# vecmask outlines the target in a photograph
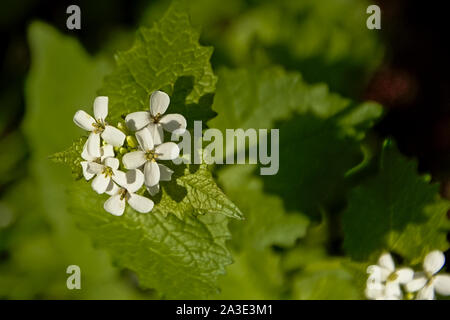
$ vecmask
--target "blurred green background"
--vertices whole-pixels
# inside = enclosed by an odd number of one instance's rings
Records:
[[[22,0],[4,4],[0,14],[0,26],[2,38],[2,63],[0,99],[0,298],[17,299],[80,298],[126,299],[157,298],[153,291],[139,289],[135,275],[128,271],[116,269],[105,252],[93,248],[87,236],[77,228],[70,214],[66,211],[64,187],[71,179],[67,169],[49,162],[48,156],[67,147],[80,132],[71,122],[73,113],[81,106],[88,107],[103,78],[114,67],[113,54],[130,46],[137,26],[149,26],[162,16],[170,1],[46,1]],[[444,18],[435,17],[445,11],[435,12],[407,1],[375,1],[382,9],[382,31],[370,31],[365,28],[367,1],[361,0],[259,0],[191,0],[190,5],[193,24],[201,30],[201,44],[215,47],[211,62],[214,69],[279,65],[287,70],[300,71],[308,83],[326,82],[331,90],[356,101],[370,99],[382,103],[387,113],[374,130],[379,137],[394,136],[402,153],[419,158],[420,170],[431,172],[434,179],[442,182],[442,194],[450,198],[450,111],[448,51],[442,49],[443,36],[435,31],[443,28]],[[305,271],[295,284],[310,288],[310,292],[293,288],[289,293],[281,292],[286,298],[335,298],[330,290],[321,293],[316,287],[329,276],[339,280],[334,284],[347,293],[347,298],[357,298],[361,294],[348,284],[348,275],[336,266],[333,259],[321,260],[326,254],[336,254],[340,244],[330,248],[315,247],[321,242],[320,226],[311,232],[310,240],[314,249],[297,249],[283,256],[282,267],[286,275],[294,268],[304,267]],[[247,280],[257,274],[269,275],[271,266],[258,267],[258,252],[254,257],[241,254],[238,264],[245,263],[245,272],[234,275],[234,281],[248,283],[248,298],[273,298],[281,280],[275,275],[264,284]],[[69,264],[78,264],[85,271],[82,283],[91,290],[69,291],[65,286],[66,276],[65,269]],[[79,4],[82,16],[82,29],[70,31],[66,27],[66,7],[71,4]],[[307,255],[317,264],[299,267],[296,257]],[[265,258],[277,268],[280,261],[272,254],[279,249],[274,247]],[[224,285],[224,297],[233,297],[233,282]]]

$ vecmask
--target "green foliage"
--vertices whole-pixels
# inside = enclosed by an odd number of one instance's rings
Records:
[[[137,32],[135,42],[131,49],[116,55],[117,66],[114,72],[105,78],[105,82],[99,93],[110,97],[110,120],[114,123],[121,120],[121,115],[142,110],[149,110],[149,96],[153,91],[161,89],[169,93],[171,100],[170,112],[181,111],[186,117],[190,109],[196,107],[202,97],[206,96],[214,91],[216,79],[211,67],[209,60],[213,51],[212,47],[201,46],[198,41],[200,35],[191,25],[187,11],[187,1],[174,1],[163,17],[150,28],[143,27]],[[190,86],[183,85],[180,92],[174,91],[175,82],[181,78],[191,80]],[[209,120],[201,117],[194,120]],[[209,116],[205,112],[202,117]],[[187,118],[188,122],[193,119]],[[184,96],[188,90],[188,95]]]
[[[231,222],[230,227],[233,237],[230,245],[233,249],[234,264],[227,268],[227,275],[221,278],[220,285],[222,292],[215,298],[224,299],[278,299],[283,295],[285,280],[280,263],[280,256],[271,249],[274,245],[286,247],[292,247],[296,240],[305,236],[309,221],[305,216],[298,212],[285,212],[280,197],[264,194],[262,179],[252,174],[255,169],[251,166],[230,166],[219,170],[219,182],[227,194],[240,208],[244,213],[246,218],[244,222]]]
[[[148,214],[136,213],[129,207],[123,216],[119,217],[112,216],[103,210],[103,204],[107,196],[93,196],[91,188],[85,181],[79,181],[71,190],[70,209],[78,218],[79,225],[93,238],[95,244],[109,251],[118,265],[136,272],[141,286],[156,289],[163,297],[183,299],[194,298],[202,298],[217,291],[216,282],[218,275],[224,272],[224,265],[231,263],[231,257],[225,246],[225,242],[229,237],[227,226],[227,218],[218,214],[211,214],[195,217],[187,214],[182,221],[173,215],[163,216],[157,209]]]
[[[382,111],[380,106],[374,103],[363,103],[359,105],[330,92],[325,84],[307,85],[298,73],[287,73],[279,68],[267,68],[263,70],[254,69],[246,70],[222,70],[219,74],[219,80],[213,107],[219,115],[210,121],[208,125],[224,130],[228,128],[280,128],[280,169],[276,175],[263,177],[265,190],[278,195],[283,199],[286,209],[300,211],[314,218],[319,218],[320,207],[332,204],[342,197],[346,183],[345,176],[348,171],[359,164],[363,158],[360,141],[366,131],[380,116]],[[329,165],[332,160],[333,165]]]
[[[380,63],[384,51],[377,34],[366,28],[366,9],[371,3],[364,0],[348,0],[344,1],[328,0],[317,1],[313,0],[280,0],[274,1],[266,0],[256,1],[232,0],[224,2],[219,0],[190,0],[189,9],[193,23],[202,28],[202,42],[213,45],[216,49],[212,59],[214,67],[247,67],[253,65],[265,67],[273,65],[281,65],[289,70],[300,70],[308,82],[326,82],[332,90],[348,95],[360,94],[370,75]],[[161,15],[167,5],[166,1],[157,1],[149,7],[141,21],[145,24],[150,24]]]
[[[77,108],[83,105],[89,105],[108,67],[103,60],[90,58],[76,41],[60,34],[48,25],[36,22],[30,25],[29,34],[32,59],[32,64],[26,88],[27,112],[22,128],[27,142],[32,152],[28,161],[20,163],[20,169],[27,174],[23,179],[10,186],[2,197],[2,204],[9,209],[13,217],[13,221],[2,234],[6,244],[2,249],[8,253],[8,258],[0,264],[0,296],[11,299],[58,298],[98,299],[102,298],[119,299],[141,298],[145,297],[134,289],[130,280],[122,276],[119,271],[112,266],[109,258],[105,252],[93,249],[88,237],[76,227],[73,218],[66,209],[67,198],[64,187],[73,183],[65,168],[56,165],[49,161],[48,156],[66,145],[71,140],[78,136],[79,130],[73,126],[72,117]],[[82,291],[68,291],[66,285],[66,267],[74,263],[81,267],[84,287]]]
[[[416,162],[405,158],[398,152],[392,142],[386,140],[379,162],[379,170],[376,175],[355,188],[350,195],[348,208],[345,212],[343,220],[345,236],[344,247],[351,257],[358,260],[375,260],[382,251],[396,252],[413,264],[419,263],[429,251],[437,249],[445,251],[448,247],[446,233],[449,229],[446,213],[450,207],[450,203],[439,198],[439,186],[435,184],[430,184],[429,177],[418,175]]]
[[[120,219],[110,216],[103,208],[105,198],[94,195],[88,183],[82,181],[84,188],[78,184],[71,193],[71,210],[78,215],[81,228],[88,232],[99,246],[108,250],[120,266],[136,272],[143,287],[154,288],[164,297],[175,298],[204,297],[216,291],[217,275],[223,273],[225,265],[231,263],[231,257],[224,244],[228,233],[226,216],[241,219],[242,215],[238,208],[230,201],[216,185],[207,166],[172,166],[175,172],[170,182],[162,184],[162,191],[154,197],[155,205],[151,213],[145,215],[139,214],[130,209]],[[139,110],[148,110],[149,95],[155,90],[162,89],[172,92],[170,112],[181,112],[191,120],[208,120],[214,113],[209,109],[212,99],[208,96],[214,89],[216,79],[208,62],[213,49],[198,45],[198,33],[191,27],[182,2],[176,2],[151,29],[143,28],[139,30],[133,48],[117,55],[117,69],[107,77],[100,92],[110,98],[108,119],[113,122],[120,121],[123,114]],[[75,172],[80,160],[79,155],[82,146],[78,141],[66,152],[54,155],[53,159],[70,165]],[[143,246],[136,248],[137,242]]]
[[[445,214],[450,207],[449,202],[439,198],[439,187],[426,176],[418,175],[415,161],[404,158],[390,141],[379,147],[380,139],[369,131],[382,115],[382,107],[372,102],[355,103],[372,71],[379,65],[383,50],[376,34],[365,27],[367,1],[315,1],[175,0],[171,5],[165,1],[152,1],[142,20],[146,26],[138,30],[131,48],[115,55],[116,67],[112,72],[106,56],[128,41],[133,34],[119,30],[121,36],[103,45],[102,58],[89,56],[77,42],[42,23],[31,23],[29,34],[32,63],[26,87],[26,113],[21,129],[10,133],[10,123],[18,111],[1,110],[0,118],[0,298],[162,299],[363,299],[367,265],[375,262],[382,250],[393,252],[401,265],[416,266],[430,250],[449,248],[446,236],[450,227]],[[272,176],[260,176],[259,165],[229,165],[212,168],[205,165],[169,165],[174,171],[172,181],[161,183],[161,191],[151,199],[156,203],[153,211],[147,214],[138,213],[128,206],[122,217],[111,216],[102,207],[108,195],[97,195],[82,177],[80,154],[87,137],[72,122],[74,111],[82,109],[90,113],[95,95],[109,95],[109,124],[116,125],[130,112],[148,110],[150,93],[161,89],[172,97],[168,112],[184,114],[192,131],[193,121],[200,120],[223,132],[227,129],[279,129],[279,172]],[[72,263],[81,266],[83,282],[81,291],[67,291],[65,268]],[[15,97],[2,95],[0,100],[6,103]]]
[[[289,247],[293,245],[297,239],[305,236],[309,221],[305,216],[298,212],[285,212],[280,198],[276,196],[265,194],[263,190],[263,183],[261,179],[253,174],[254,168],[251,166],[230,166],[219,171],[219,183],[223,187],[227,194],[239,207],[245,214],[246,219],[245,223],[239,222],[231,222],[231,228],[233,235],[233,240],[232,245],[237,248],[246,247],[257,250],[268,248],[274,245]]]
[[[210,127],[216,127],[223,131],[227,128],[280,128],[280,171],[275,176],[258,176],[257,166],[228,166],[218,171],[219,181],[225,192],[239,207],[247,218],[244,223],[231,222],[230,227],[233,236],[231,244],[236,262],[227,269],[228,274],[221,279],[222,294],[217,297],[227,299],[243,299],[253,297],[264,299],[279,299],[291,296],[297,299],[316,298],[329,299],[352,299],[359,296],[350,271],[340,265],[340,259],[323,256],[317,262],[307,252],[321,250],[323,242],[313,244],[314,249],[302,251],[290,271],[294,276],[289,276],[281,262],[285,251],[289,252],[296,243],[301,247],[313,245],[307,240],[324,237],[328,241],[328,236],[306,233],[310,223],[306,215],[316,220],[327,205],[330,194],[343,201],[347,184],[346,173],[362,161],[361,141],[366,131],[381,114],[381,107],[373,103],[354,104],[349,100],[329,92],[326,85],[307,85],[298,73],[286,73],[281,68],[251,69],[221,70],[213,106],[218,116],[209,122]],[[316,233],[327,233],[329,229],[322,227],[317,229]],[[282,247],[282,252],[273,251],[273,246]],[[341,287],[342,291],[331,293],[327,291]],[[328,164],[333,158],[333,166]]]

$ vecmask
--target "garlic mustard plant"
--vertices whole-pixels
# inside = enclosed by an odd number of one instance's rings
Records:
[[[163,129],[169,132],[175,132],[179,134],[183,134],[187,126],[186,119],[180,114],[169,114],[165,115],[170,103],[170,98],[165,92],[159,91],[152,92],[150,99],[150,111],[140,111],[129,114],[125,119],[128,128],[133,131],[137,131],[147,127],[152,134],[155,146],[163,143]]]

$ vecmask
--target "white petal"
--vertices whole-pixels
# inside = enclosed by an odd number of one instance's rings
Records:
[[[83,129],[87,131],[91,131],[95,130],[93,124],[97,123],[96,122],[94,118],[84,111],[80,110],[75,113],[73,120],[76,125]]]
[[[398,277],[396,280],[398,282],[402,284],[405,284],[409,282],[413,279],[414,273],[414,271],[410,268],[400,268],[395,272]]]
[[[95,119],[99,120],[103,122],[105,122],[104,121],[108,114],[108,97],[104,96],[100,96],[95,98],[94,103],[94,108],[93,106]]]
[[[90,162],[84,161],[83,161],[79,164],[81,164],[84,178],[88,181],[92,179],[95,175],[95,174],[88,171],[88,163]]]
[[[436,292],[441,295],[445,296],[449,296],[450,294],[450,275],[444,274],[440,275],[435,276],[434,281],[434,287]]]
[[[176,131],[177,134],[182,134],[184,133],[187,126],[186,119],[180,114],[170,114],[163,116],[160,120],[160,122],[166,131],[172,132]]]
[[[93,161],[97,159],[98,158],[91,156],[93,155],[90,155],[87,149],[87,143],[85,143],[83,147],[83,150],[81,156],[84,160],[89,161]]]
[[[393,297],[400,298],[402,297],[402,293],[400,287],[400,285],[396,282],[387,281],[385,288],[385,293],[384,293],[386,297]]]
[[[406,291],[411,292],[416,292],[422,289],[427,283],[428,279],[424,276],[417,276],[417,277],[406,284],[405,287]]]
[[[385,268],[377,265],[372,265],[367,268],[367,274],[368,272],[370,274],[369,278],[370,278],[377,281],[382,282],[386,281],[387,277],[389,276],[391,272]]]
[[[142,171],[135,169],[137,170],[131,170],[126,173],[127,186],[127,190],[131,193],[133,193],[137,191],[141,188],[144,183],[144,175]]]
[[[125,121],[128,128],[133,131],[141,130],[142,129],[150,123],[150,113],[146,111],[142,111],[138,112],[135,112],[130,114],[126,116]]]
[[[370,265],[367,269],[367,273],[369,274],[368,281],[369,282],[382,282],[386,281],[387,276],[389,275],[389,271],[377,265]]]
[[[381,255],[378,261],[378,266],[379,264],[382,268],[383,267],[392,272],[395,270],[395,265],[391,255],[389,253],[385,253]]]
[[[365,294],[368,299],[372,299],[372,300],[381,298],[384,294],[384,285],[383,285],[380,283],[375,283],[371,284],[368,284],[365,290]]]
[[[110,183],[111,179],[111,178],[106,176],[102,174],[98,174],[94,180],[93,179],[92,186],[93,190],[97,192],[99,194],[104,194],[107,189]]]
[[[143,165],[147,160],[144,152],[142,151],[136,151],[125,154],[122,159],[122,162],[125,168],[130,169],[135,169]]]
[[[160,181],[169,181],[171,180],[171,176],[175,172],[166,166],[158,163],[158,164],[160,171]]]
[[[100,140],[100,134],[92,132],[91,132],[88,138],[86,143],[87,147],[87,151],[91,157],[99,158],[101,157]]]
[[[145,197],[132,193],[131,192],[128,199],[128,203],[132,208],[138,212],[142,213],[146,213],[151,211],[153,209],[154,203],[153,201]]]
[[[146,152],[154,149],[154,144],[152,135],[148,127],[146,127],[141,130],[137,131],[135,135],[138,142],[142,150]]]
[[[426,272],[430,274],[434,274],[436,273],[444,266],[445,262],[445,257],[443,253],[440,251],[436,250],[431,252],[426,256],[424,260],[423,267]]]
[[[111,196],[118,194],[118,193],[120,189],[115,182],[111,179],[111,180],[105,192],[107,194]]]
[[[150,111],[153,116],[160,115],[164,114],[166,111],[170,103],[170,99],[168,95],[164,92],[160,91],[156,91],[154,92],[153,92],[150,98]]]
[[[429,284],[419,291],[417,295],[416,300],[434,300],[435,296],[434,291],[434,286],[430,284]]]
[[[118,159],[116,158],[106,158],[104,162],[105,166],[112,168],[113,170],[117,170],[118,169],[120,164]]]
[[[155,148],[156,155],[157,153],[158,155],[158,159],[163,160],[171,160],[175,159],[179,156],[180,150],[177,144],[173,142],[168,142],[160,145]]]
[[[101,160],[103,163],[104,159],[105,159],[109,157],[115,157],[114,148],[112,145],[108,144],[101,148]]]
[[[147,187],[151,187],[159,183],[160,177],[160,172],[158,164],[154,161],[147,161],[144,168],[145,184]]]
[[[153,138],[153,141],[155,145],[159,145],[159,144],[163,143],[164,139],[164,131],[162,125],[158,123],[157,124],[153,123],[150,123],[147,127],[149,130]]]
[[[108,212],[116,216],[120,216],[123,215],[125,208],[126,203],[125,199],[121,199],[121,195],[116,195],[112,196],[106,201],[104,205],[104,209]]]
[[[126,173],[122,171],[118,170],[113,170],[113,173],[112,180],[120,186],[120,187],[125,188],[127,187],[127,180]]]
[[[116,128],[112,126],[107,125],[106,127],[105,125],[105,129],[102,134],[102,138],[109,144],[113,145],[115,147],[121,147],[123,144],[126,137],[126,136],[123,132]]]
[[[402,296],[391,296],[385,295],[381,297],[376,299],[377,300],[401,300]]]
[[[87,171],[92,174],[101,174],[104,169],[104,165],[94,162],[89,162],[87,167]]]
[[[160,190],[160,186],[161,185],[157,184],[151,187],[147,187],[147,190],[150,194],[152,196],[156,195]]]

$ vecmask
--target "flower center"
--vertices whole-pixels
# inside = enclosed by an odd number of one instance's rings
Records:
[[[119,193],[120,197],[120,200],[122,200],[126,198],[127,194],[128,193],[126,189],[122,188],[121,188],[118,193]]]
[[[100,133],[102,133],[105,129],[106,124],[104,123],[100,120],[96,120],[96,122],[94,123],[92,123],[93,128],[94,126],[94,130],[93,132],[97,134]]]
[[[156,154],[154,150],[148,150],[146,153],[145,158],[146,156],[147,161],[156,161],[157,156],[158,158],[158,154]]]
[[[112,168],[105,166],[102,171],[102,174],[104,174],[106,178],[107,177],[112,177],[114,174]]]
[[[158,113],[154,116],[152,116],[153,123],[159,123],[159,122],[162,117],[163,116],[159,113]]]
[[[391,273],[388,277],[387,280],[388,281],[394,281],[398,279],[398,276],[396,272]]]

